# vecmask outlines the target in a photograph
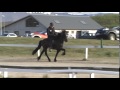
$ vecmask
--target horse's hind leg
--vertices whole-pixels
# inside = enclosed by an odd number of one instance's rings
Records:
[[[47,49],[45,49],[45,54],[47,57],[49,62],[51,62],[51,61],[47,53]]]
[[[38,47],[34,50],[33,49],[32,55],[34,55],[38,50],[39,49],[41,48],[41,42],[43,41],[39,41]]]
[[[38,51],[39,47],[37,47],[34,51],[33,49],[32,55],[33,55]]]
[[[38,62],[39,61],[42,55],[45,51],[45,49],[43,49],[42,52],[41,52],[39,57],[37,57]]]

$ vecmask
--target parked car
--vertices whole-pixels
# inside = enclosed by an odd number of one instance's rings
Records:
[[[47,32],[45,31],[41,31],[43,32],[35,32],[32,34],[32,38],[48,38]]]
[[[74,36],[71,34],[67,34],[67,38],[72,39],[74,39]]]
[[[113,40],[117,40],[118,37],[119,39],[119,30],[120,28],[119,27],[115,27],[111,29],[105,28],[98,29],[95,35],[95,37],[98,39],[102,39],[100,38],[104,39]]]
[[[0,37],[19,37],[14,33],[5,33]]]

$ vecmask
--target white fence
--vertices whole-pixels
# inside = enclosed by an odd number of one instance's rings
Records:
[[[44,73],[49,74],[47,73],[61,74],[68,74],[68,77],[71,78],[76,78],[76,74],[81,73],[85,74],[89,74],[90,76],[90,78],[95,78],[95,74],[102,74],[115,75],[119,75],[119,72],[115,71],[111,71],[99,70],[92,70],[78,69],[68,69],[70,68],[62,70],[58,69],[25,69],[11,68],[0,68],[0,74],[2,75],[3,73],[3,78],[8,78],[8,72],[25,72],[40,73]]]

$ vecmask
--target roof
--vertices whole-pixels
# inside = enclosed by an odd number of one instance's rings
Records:
[[[45,15],[47,16],[43,15],[32,15],[32,16],[46,27],[48,27],[50,22],[53,22],[55,27],[55,29],[70,29],[68,30],[73,29],[77,29],[75,30],[79,29],[77,30],[82,29],[97,29],[102,28],[102,26],[92,19],[90,17],[86,16],[51,16]]]
[[[102,28],[102,26],[100,25],[95,21],[89,17],[87,16],[55,16],[41,15],[30,15],[26,17],[25,17],[14,22],[8,25],[6,26],[8,26],[17,22],[19,22],[19,21],[29,17],[31,17],[35,18],[35,19],[46,27],[48,27],[50,22],[53,22],[56,30],[59,29],[64,29],[70,30],[74,29],[72,30],[76,29],[74,30],[84,29],[88,30],[89,29],[94,29],[92,30]]]

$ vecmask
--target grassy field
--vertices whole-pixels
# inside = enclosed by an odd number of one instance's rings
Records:
[[[42,40],[39,38],[28,38],[20,37],[14,38],[0,37],[0,44],[37,44],[39,40]],[[92,39],[68,39],[68,42],[64,44],[67,45],[100,45],[100,41],[102,40]],[[103,45],[118,45],[119,43],[116,39],[116,41],[107,40],[103,40]]]
[[[0,56],[8,56],[12,57],[17,56],[31,56],[31,52],[35,49],[33,48],[26,48],[10,47],[0,47]],[[103,57],[107,57],[114,58],[119,56],[119,50],[117,49],[109,49],[99,48],[101,49],[93,48],[95,49],[91,48],[93,49],[89,49],[89,55],[90,59],[92,57],[98,58]],[[12,38],[0,37],[0,44],[38,44],[38,41],[42,39],[39,38],[26,38],[22,37]],[[100,45],[100,40],[92,39],[69,39],[68,42],[65,43],[65,45]],[[66,55],[65,57],[73,58],[82,57],[84,58],[85,53],[85,49],[81,48],[82,49],[66,49]],[[117,41],[103,40],[103,45],[118,45],[119,42]],[[49,55],[52,55],[56,53],[56,51],[54,50],[51,52],[49,52]],[[59,57],[62,57],[60,54]]]

